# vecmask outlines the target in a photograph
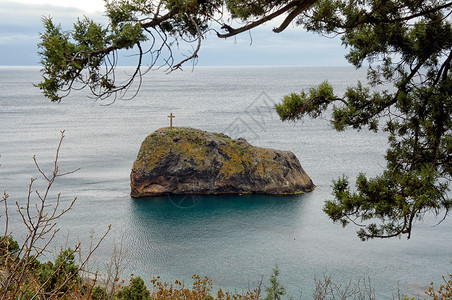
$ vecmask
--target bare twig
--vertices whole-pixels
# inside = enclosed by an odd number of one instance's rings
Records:
[[[34,295],[32,298],[53,298],[61,296],[60,290],[79,274],[87,264],[93,253],[99,246],[110,230],[110,226],[94,247],[82,262],[74,274],[67,274],[63,266],[73,253],[80,251],[80,244],[76,246],[74,250],[69,252],[63,260],[57,267],[51,275],[44,283],[37,283],[34,272],[29,272],[35,261],[41,257],[52,242],[59,230],[57,227],[57,221],[73,207],[77,198],[75,198],[71,201],[62,209],[61,195],[57,194],[54,204],[49,204],[51,189],[56,178],[77,172],[78,169],[60,174],[58,164],[62,142],[64,135],[64,131],[61,131],[61,136],[57,147],[52,171],[47,175],[39,165],[35,157],[33,157],[34,162],[37,169],[43,178],[47,181],[47,185],[42,193],[38,191],[33,192],[33,186],[37,178],[32,178],[28,187],[27,199],[23,205],[16,201],[16,205],[19,216],[26,229],[26,233],[22,243],[18,250],[11,259],[6,261],[0,284],[0,299],[21,298],[27,293],[32,291]],[[8,195],[5,191],[3,197],[5,216],[5,223],[4,240],[9,236],[8,227],[9,220],[8,211]],[[49,282],[53,276],[62,276],[62,281],[51,292],[44,292],[43,289]]]

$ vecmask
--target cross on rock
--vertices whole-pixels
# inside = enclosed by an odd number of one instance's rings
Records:
[[[171,112],[170,115],[167,117],[170,118],[170,128],[172,128],[172,122],[174,117],[175,119],[175,117]]]

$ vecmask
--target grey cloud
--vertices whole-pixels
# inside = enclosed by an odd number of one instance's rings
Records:
[[[297,65],[322,66],[326,64],[342,66],[348,64],[344,58],[346,51],[341,44],[339,39],[330,39],[307,33],[300,27],[291,27],[282,33],[276,34],[272,32],[273,24],[268,24],[251,31],[251,34],[245,33],[233,38],[225,40],[217,38],[215,34],[208,35],[203,42],[198,62],[202,65]],[[39,60],[37,53],[37,44],[39,40],[39,32],[43,32],[42,16],[51,16],[56,23],[61,23],[64,30],[69,30],[74,22],[85,14],[82,10],[48,5],[37,5],[19,4],[14,2],[1,0],[0,5],[0,59],[0,65],[16,65],[37,64]],[[105,23],[105,17],[100,14],[87,15],[98,22]],[[133,64],[130,59],[120,59],[121,64]],[[181,45],[182,54],[187,50]],[[191,49],[190,44],[187,49]]]
[[[0,54],[0,65],[36,65],[39,61],[37,54],[37,45],[39,41],[39,33],[43,31],[42,17],[50,17],[65,30],[69,30],[77,19],[84,16],[84,12],[79,9],[54,6],[50,5],[28,4],[24,4],[2,0],[0,3]],[[105,16],[92,14],[87,16],[99,21],[104,20]]]
[[[19,45],[30,44],[31,41],[38,42],[38,35],[36,34],[16,33],[0,33],[0,44],[15,44]]]
[[[81,17],[85,14],[82,10],[75,8],[71,8],[49,5],[29,4],[25,4],[8,1],[0,1],[0,29],[5,26],[11,27],[13,26],[21,28],[32,28],[36,29],[42,26],[41,21],[42,17],[52,17],[56,23],[61,23],[63,27],[69,26],[77,20],[77,18]],[[97,19],[102,18],[102,15],[89,15],[87,16]]]

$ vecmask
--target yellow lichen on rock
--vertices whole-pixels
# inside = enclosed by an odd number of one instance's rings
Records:
[[[153,169],[158,162],[167,155],[170,149],[163,139],[158,139],[152,136],[148,136],[142,144],[143,151],[140,151],[136,160],[133,167],[136,168],[142,168]]]
[[[226,154],[227,160],[225,160],[219,172],[224,175],[227,179],[234,175],[238,173],[242,175],[245,169],[251,164],[250,152],[244,147],[233,142],[230,142],[226,145],[219,148]]]

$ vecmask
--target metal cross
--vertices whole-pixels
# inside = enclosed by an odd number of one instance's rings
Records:
[[[172,128],[172,122],[174,117],[175,119],[175,117],[171,112],[170,115],[167,117],[170,118],[170,128]]]

